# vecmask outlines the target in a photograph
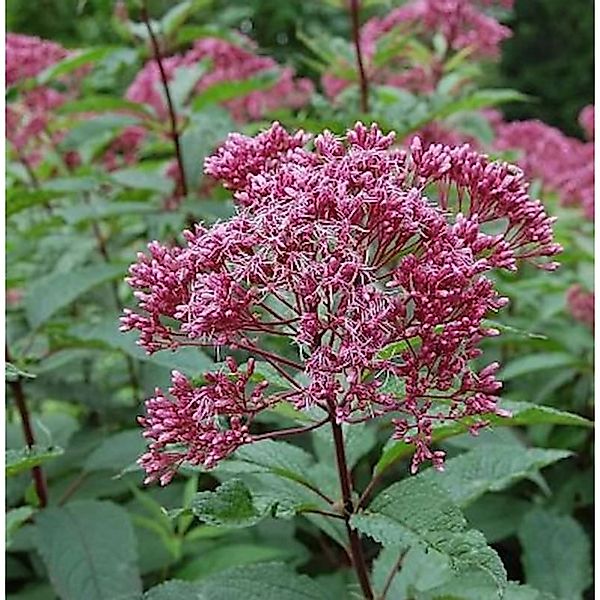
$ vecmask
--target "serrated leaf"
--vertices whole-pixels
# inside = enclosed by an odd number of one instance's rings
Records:
[[[419,478],[410,478],[394,484],[379,494],[371,504],[368,511],[354,515],[351,520],[352,526],[384,545],[394,547],[419,544],[424,548],[438,552],[447,558],[450,569],[457,575],[471,571],[481,571],[495,581],[498,599],[506,584],[506,575],[503,565],[495,551],[488,547],[482,534],[469,528],[465,519],[460,510],[443,489],[429,481]]]
[[[447,461],[442,473],[429,468],[417,477],[433,482],[446,490],[454,502],[461,506],[466,506],[487,492],[503,490],[518,480],[532,475],[539,469],[572,455],[570,451],[533,448],[524,448],[519,445],[497,444],[485,444]]]
[[[502,408],[510,412],[512,417],[503,417],[493,414],[482,415],[481,417],[495,427],[508,426],[522,426],[527,425],[550,424],[591,427],[593,423],[583,417],[547,406],[539,405],[523,402],[504,400],[501,404]],[[410,455],[415,450],[412,445],[391,440],[384,449],[375,469],[375,473],[381,473],[401,459]],[[472,417],[468,417],[448,425],[439,425],[433,429],[432,441],[437,442],[468,432],[469,426],[477,421]]]
[[[210,600],[196,587],[198,585],[183,581],[171,580],[154,587],[147,591],[144,595],[144,600]]]
[[[72,503],[60,508],[52,507],[41,512],[36,519],[36,529],[35,533],[37,548],[44,561],[54,588],[62,600],[137,600],[143,592],[137,567],[136,544],[133,529],[126,512],[118,506],[108,502],[82,501]]]
[[[7,477],[11,477],[27,471],[63,454],[63,449],[59,447],[32,446],[16,450],[6,450],[5,457],[5,471]]]
[[[55,273],[39,279],[34,279],[27,289],[25,297],[25,309],[28,320],[32,327],[37,328],[44,323],[57,312],[68,305],[82,295],[98,285],[124,275],[127,266],[116,264],[105,264],[86,267],[63,273]]]
[[[246,600],[323,600],[328,597],[324,590],[315,582],[305,575],[299,575],[289,566],[279,563],[266,563],[232,568],[206,578],[198,587],[210,600],[238,600],[242,598]]]
[[[551,593],[561,600],[574,600],[581,599],[584,592],[592,582],[590,558],[590,544],[587,536],[581,525],[570,516],[561,516],[537,507],[524,517],[518,532],[519,540],[523,549],[522,560],[527,583],[540,590]]]
[[[250,491],[240,479],[232,479],[223,483],[214,491],[198,492],[191,503],[191,509],[195,516],[210,525],[216,525],[236,528],[241,527],[248,527],[256,524],[266,516],[266,510],[257,507]]]

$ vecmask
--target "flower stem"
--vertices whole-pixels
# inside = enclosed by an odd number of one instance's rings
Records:
[[[350,519],[354,512],[354,507],[352,499],[352,485],[347,465],[342,429],[340,425],[336,423],[333,413],[330,418],[336,453],[336,461],[339,475],[344,511],[344,519],[350,542],[350,548],[353,566],[356,572],[365,599],[369,600],[373,600],[374,596],[370,584],[366,565],[361,543],[360,538],[356,530],[351,527],[350,523]]]
[[[21,420],[25,440],[29,449],[35,446],[35,438],[31,422],[25,394],[20,376],[14,381],[9,382]],[[48,503],[48,493],[46,481],[41,467],[39,465],[32,468],[32,473],[35,489],[40,503],[40,507],[45,508]],[[7,362],[12,362],[12,360],[7,343],[5,345],[5,358]]]
[[[360,24],[359,20],[360,4],[360,0],[350,0],[350,10],[352,22],[352,32],[359,74],[360,94],[360,108],[363,113],[368,113],[369,109],[369,89],[367,76],[364,66],[363,59],[360,36]]]
[[[157,63],[166,99],[170,122],[171,136],[174,146],[176,158],[181,180],[181,189],[183,196],[187,196],[188,191],[178,129],[176,114],[171,95],[166,74],[162,60],[159,44],[151,25],[147,7],[147,2],[144,0],[141,11],[141,17],[147,29],[150,39],[155,62]]]

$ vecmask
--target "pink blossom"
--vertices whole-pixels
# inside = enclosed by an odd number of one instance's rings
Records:
[[[186,53],[165,58],[162,62],[168,79],[172,79],[180,67],[196,65],[202,61],[209,61],[209,66],[205,74],[201,76],[195,90],[200,92],[218,83],[232,81],[243,81],[259,74],[278,69],[278,77],[274,85],[267,90],[254,90],[242,97],[223,102],[236,121],[242,122],[262,117],[267,111],[282,107],[299,108],[306,103],[312,91],[311,81],[304,79],[295,79],[293,70],[289,68],[281,68],[271,58],[258,56],[251,51],[218,38],[202,38]],[[167,116],[167,108],[163,97],[159,70],[155,60],[150,60],[138,74],[125,94],[129,100],[150,105],[161,119]]]
[[[486,12],[489,8],[499,5],[504,8],[511,8],[512,0],[411,0],[381,18],[373,17],[361,28],[361,38],[368,77],[370,81],[422,93],[432,93],[443,74],[442,63],[435,59],[428,64],[417,64],[406,51],[399,50],[398,55],[381,67],[373,63],[378,46],[394,34],[416,36],[421,43],[430,45],[433,34],[442,33],[450,50],[456,52],[468,49],[474,58],[494,58],[498,56],[501,43],[511,35],[511,31]],[[322,77],[323,88],[328,98],[335,98],[350,82],[329,72]]]
[[[552,223],[540,202],[529,198],[522,171],[504,163],[494,162],[465,146],[424,145],[415,137],[408,151],[393,147],[394,134],[384,135],[375,124],[367,128],[359,122],[341,139],[325,131],[312,141],[303,133],[290,134],[275,122],[269,130],[251,138],[234,133],[205,164],[205,171],[233,191],[238,211],[229,221],[185,232],[186,246],[167,248],[154,241],[131,268],[129,281],[139,302],[139,311],[126,311],[122,329],[140,331],[140,343],[149,353],[185,344],[231,348],[270,363],[291,385],[283,397],[299,409],[317,405],[338,422],[355,423],[387,415],[393,419],[396,437],[416,446],[413,469],[426,459],[441,467],[444,453],[431,450],[431,424],[499,411],[495,363],[476,372],[471,362],[480,355],[479,341],[498,332],[483,325],[487,314],[498,311],[508,300],[498,296],[488,274],[495,269],[514,270],[521,259],[551,270],[560,247],[552,241]],[[149,473],[163,472],[164,461],[175,465],[176,459],[164,458],[164,446],[142,462]],[[293,358],[266,351],[265,339],[287,337]],[[230,392],[222,395],[221,410],[251,419],[256,411],[242,412]],[[233,444],[210,437],[215,462],[231,452]],[[183,411],[177,429],[193,431],[197,421]],[[260,397],[255,411],[283,398],[278,394]],[[252,442],[253,436],[246,430],[235,444]],[[197,450],[203,457],[207,443],[201,439]],[[161,426],[158,413],[151,427]],[[492,224],[495,234],[483,231]],[[160,408],[165,398],[157,393]]]
[[[595,296],[593,292],[589,292],[585,290],[579,285],[572,285],[567,292],[567,301],[568,307],[573,317],[578,321],[583,323],[593,330],[595,321]]]
[[[48,67],[58,62],[67,56],[67,50],[58,44],[36,37],[8,32],[6,36],[6,86],[12,86],[28,78],[36,76]]]
[[[546,187],[557,192],[564,205],[580,205],[588,218],[592,219],[594,214],[594,141],[585,142],[566,136],[559,130],[537,120],[513,122],[499,125],[497,131],[496,149],[504,150],[517,149],[523,152],[518,162],[530,178],[540,178]],[[583,124],[593,127],[593,107],[587,107],[580,118]],[[593,134],[593,128],[587,132]]]

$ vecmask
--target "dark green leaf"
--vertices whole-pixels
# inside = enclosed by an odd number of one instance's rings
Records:
[[[62,600],[137,600],[141,596],[142,588],[137,566],[136,548],[134,533],[126,512],[115,504],[95,501],[82,501],[72,503],[61,508],[49,508],[40,513],[36,520],[36,537],[37,547],[43,559],[54,587]]]
[[[537,507],[523,518],[518,534],[523,551],[522,559],[527,583],[540,590],[552,593],[561,600],[574,600],[581,599],[583,593],[591,583],[590,544],[587,536],[581,525],[570,516],[560,516]]]
[[[101,284],[116,278],[124,276],[126,269],[125,265],[111,264],[86,267],[63,273],[55,273],[39,279],[34,279],[27,289],[25,297],[25,309],[28,320],[32,327],[37,328],[45,322],[62,308],[68,305],[84,293]]]

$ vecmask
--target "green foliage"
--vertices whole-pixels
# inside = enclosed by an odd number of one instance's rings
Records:
[[[523,565],[528,583],[541,590],[552,593],[559,599],[573,599],[582,598],[583,591],[591,584],[590,544],[582,528],[571,516],[560,516],[542,509],[533,509],[523,520],[518,532],[519,540],[523,548]]]
[[[58,447],[47,447],[33,446],[24,448],[20,450],[7,450],[5,454],[5,472],[8,477],[18,475],[61,455],[64,451]]]
[[[86,501],[73,503],[61,508],[51,508],[44,511],[36,518],[35,535],[37,548],[48,570],[50,579],[60,596],[66,600],[84,598],[92,600],[107,600],[116,598],[131,599],[139,598],[141,591],[141,581],[137,571],[134,532],[124,510],[109,502]]]

